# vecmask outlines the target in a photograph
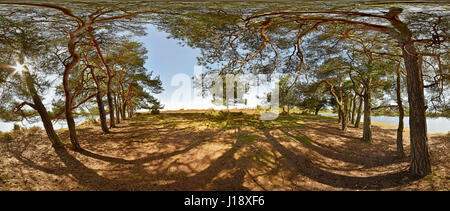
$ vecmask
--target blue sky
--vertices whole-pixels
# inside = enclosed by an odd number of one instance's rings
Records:
[[[168,39],[169,34],[164,32],[159,31],[152,25],[148,25],[147,30],[148,34],[142,37],[138,37],[137,40],[144,43],[144,45],[148,51],[148,59],[146,62],[145,67],[149,70],[153,70],[155,74],[160,76],[164,90],[161,94],[157,95],[160,100],[166,107],[165,109],[173,108],[176,105],[171,105],[170,101],[172,93],[180,86],[171,86],[171,81],[173,76],[179,73],[184,73],[190,76],[193,76],[194,67],[197,63],[196,57],[200,55],[200,50],[191,48],[187,46],[183,46],[174,39]]]
[[[210,108],[219,109],[227,108],[224,106],[216,106],[211,102],[212,98],[208,97],[203,99],[199,96],[198,91],[193,87],[191,78],[194,76],[194,69],[197,64],[197,57],[201,55],[199,49],[195,49],[180,44],[178,40],[172,39],[168,39],[169,34],[164,32],[159,31],[152,25],[147,25],[147,35],[142,37],[137,37],[136,40],[142,42],[148,51],[148,59],[144,65],[148,70],[152,70],[155,74],[160,76],[164,91],[156,96],[161,102],[165,106],[163,110],[194,109],[206,109]],[[255,107],[259,100],[256,99],[256,90],[246,93],[245,98],[248,99],[249,104],[245,105],[231,106],[234,107]],[[173,83],[173,79],[181,79],[183,78],[188,79],[188,84]],[[183,96],[189,96],[184,99]]]

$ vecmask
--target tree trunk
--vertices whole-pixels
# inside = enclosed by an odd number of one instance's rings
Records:
[[[114,94],[114,103],[116,118],[116,123],[119,124],[120,122],[120,117],[119,113],[118,109],[119,110],[117,98],[116,94]]]
[[[342,129],[345,133],[347,131],[348,119],[348,113],[349,113],[348,111],[349,97],[347,93],[344,97],[343,102],[344,109],[342,113],[343,114],[342,117]]]
[[[106,134],[110,133],[109,129],[107,125],[106,118],[106,113],[105,111],[103,102],[100,90],[100,87],[97,87],[96,99],[98,107],[100,120],[101,124],[102,131]]]
[[[70,92],[66,92],[65,103],[65,114],[68,127],[69,131],[69,136],[74,150],[76,150],[76,151],[81,149],[81,146],[79,145],[76,133],[75,122],[72,113],[72,103],[71,96],[72,96]]]
[[[338,123],[341,124],[342,118],[342,110],[341,106],[338,106]]]
[[[81,150],[81,146],[79,145],[76,132],[75,123],[72,113],[72,96],[69,84],[69,78],[70,72],[77,63],[79,62],[80,58],[78,54],[75,51],[76,34],[69,33],[70,37],[68,44],[68,50],[72,58],[70,63],[65,66],[63,77],[63,87],[65,95],[65,114],[68,127],[70,140],[72,144],[73,150],[77,151]]]
[[[355,124],[355,120],[356,108],[356,101],[357,95],[355,94],[352,100],[351,120],[351,124]]]
[[[371,124],[371,102],[371,94],[369,90],[366,90],[364,96],[364,115],[363,132],[363,136],[362,140],[368,142],[372,141]]]
[[[124,102],[122,106],[122,112],[123,118],[124,120],[126,116],[127,102]]]
[[[95,75],[94,71],[95,70],[91,68],[91,74],[96,85],[96,99],[98,107],[100,120],[101,124],[102,131],[106,134],[110,133],[110,132],[107,125],[106,118],[106,113],[104,107],[104,105],[101,94],[101,90],[99,82]]]
[[[316,106],[315,111],[315,115],[319,115],[318,114],[322,106]]]
[[[361,96],[359,96],[359,103],[358,107],[357,116],[355,122],[355,128],[359,128],[361,117],[362,110],[362,106],[363,100]]]
[[[401,80],[400,71],[399,67],[397,73],[396,90],[397,102],[399,113],[399,120],[397,134],[397,141],[396,139],[397,147],[397,153],[398,157],[402,158],[405,156],[403,146],[403,134],[404,124],[403,120],[404,116],[404,111],[402,103],[401,94]],[[399,65],[400,67],[400,64],[398,64]]]
[[[411,158],[410,173],[417,176],[424,176],[431,173],[431,165],[430,156],[428,148],[428,144],[426,118],[426,112],[423,83],[422,68],[419,60],[421,60],[412,41],[412,34],[407,25],[400,20],[399,15],[403,10],[398,8],[391,8],[386,16],[399,34],[396,37],[402,50],[402,54],[404,61],[407,74],[407,89],[410,112],[409,118],[411,150]]]
[[[111,76],[108,76],[107,87],[107,97],[109,110],[110,120],[110,128],[116,127],[115,126],[115,114],[114,109],[115,111],[114,104],[112,95],[111,84],[111,80],[112,82]]]
[[[129,110],[128,114],[130,115],[128,115],[130,119],[131,118],[133,117],[133,110],[132,103],[130,103],[129,106]]]
[[[431,173],[431,164],[427,140],[428,142],[427,134],[426,113],[423,84],[422,71],[418,61],[418,56],[415,47],[411,44],[407,44],[403,49],[403,55],[407,72],[407,84],[408,96],[410,111],[409,119],[411,147],[411,161],[410,172],[415,175],[424,176]]]
[[[34,82],[29,73],[28,70],[24,71],[25,80],[27,85],[28,91],[30,92],[34,104],[33,107],[39,114],[41,118],[46,133],[54,148],[58,148],[63,147],[63,145],[58,136],[54,130],[52,123],[47,111],[40,98],[34,86]]]
[[[98,43],[94,36],[93,32],[93,28],[89,28],[87,32],[90,37],[92,43],[96,50],[97,55],[104,66],[105,66],[107,78],[106,91],[108,103],[110,118],[110,128],[111,128],[115,127],[114,102],[113,102],[111,86],[113,74],[107,63],[106,63]]]

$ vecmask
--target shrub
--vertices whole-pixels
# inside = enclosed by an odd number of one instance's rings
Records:
[[[91,124],[97,124],[97,120],[94,118],[90,118],[89,120],[88,118],[88,123]]]
[[[7,133],[3,133],[2,138],[9,141],[15,139],[18,135],[14,133],[8,132]]]
[[[20,132],[21,128],[21,126],[20,125],[15,123],[13,127],[13,131],[16,132]]]
[[[32,127],[28,129],[28,134],[36,134],[42,130],[39,126],[32,126]]]
[[[231,112],[227,111],[219,111],[215,117],[217,120],[226,120],[230,119],[231,115],[232,115]]]
[[[150,107],[151,109],[151,114],[154,115],[158,114],[160,113],[160,109],[163,109],[164,107],[165,106],[161,105],[158,101],[154,103],[152,107]]]

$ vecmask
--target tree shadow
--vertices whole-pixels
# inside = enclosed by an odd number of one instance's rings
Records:
[[[280,153],[285,157],[292,170],[315,181],[334,187],[353,189],[379,189],[396,187],[413,181],[419,179],[410,177],[406,169],[396,172],[388,174],[366,177],[355,177],[337,174],[323,170],[312,163],[308,158],[301,154],[294,153],[281,144],[270,134],[269,130],[264,129],[263,131],[266,138],[265,141],[270,144]]]
[[[55,149],[56,156],[45,158],[45,165],[41,165],[22,155],[30,141],[21,145],[24,149],[13,148],[9,149],[17,160],[39,171],[59,176],[69,176],[78,184],[89,190],[250,190],[247,185],[249,182],[263,190],[272,189],[278,189],[273,187],[267,188],[265,182],[270,180],[271,176],[278,176],[282,170],[287,176],[288,187],[283,181],[283,186],[293,189],[312,189],[308,186],[303,187],[297,184],[297,175],[302,175],[306,178],[332,187],[352,189],[380,189],[400,186],[416,179],[409,177],[406,169],[397,172],[367,177],[346,176],[327,171],[311,162],[306,155],[291,151],[283,145],[270,134],[270,130],[261,125],[257,131],[262,133],[257,137],[269,148],[260,149],[259,141],[251,142],[239,139],[237,134],[246,133],[241,128],[237,127],[232,130],[224,129],[214,131],[190,133],[193,137],[188,136],[186,132],[176,133],[176,129],[171,129],[163,136],[156,140],[154,144],[175,144],[171,151],[164,149],[160,151],[154,151],[140,158],[130,160],[101,153],[102,149],[106,152],[111,149],[105,139],[93,140],[82,140],[85,149],[79,152],[72,152],[65,149]],[[221,149],[219,157],[212,158],[208,156],[193,159],[197,162],[204,162],[205,166],[200,168],[192,167],[191,163],[179,162],[175,156],[192,156],[192,150],[199,148],[204,144],[215,141],[222,144],[226,141],[226,148]],[[377,166],[340,155],[338,151],[332,151],[324,145],[314,141],[314,145],[303,145],[308,149],[313,150],[324,156],[334,159],[364,165],[369,168]],[[104,169],[97,169],[89,164],[86,159],[106,162],[108,166]],[[268,150],[272,153],[270,159],[251,155],[257,150]],[[114,135],[106,137],[110,141],[128,142]],[[234,131],[231,135],[226,134],[223,140],[217,140],[221,131],[227,132]],[[139,131],[146,129],[140,128],[134,133],[144,133],[145,137],[153,132]],[[281,131],[288,136],[293,137],[293,133],[281,128]],[[79,133],[93,133],[92,129],[81,129]],[[258,182],[259,175],[263,177],[263,184]],[[120,150],[123,145],[119,145],[112,150]],[[262,170],[258,167],[266,165]],[[194,142],[188,141],[197,138]],[[205,138],[211,138],[216,140],[209,140]],[[59,185],[58,188],[65,189]],[[58,164],[59,160],[63,164]]]
[[[224,152],[221,156],[216,159],[207,161],[210,163],[207,168],[191,176],[179,171],[176,174],[169,172],[170,166],[164,169],[160,168],[153,172],[149,173],[145,165],[153,161],[159,160],[163,161],[172,156],[183,154],[205,142],[200,140],[195,142],[180,150],[174,151],[170,153],[162,153],[152,154],[146,157],[133,160],[128,160],[116,157],[102,155],[86,150],[76,151],[74,155],[80,155],[110,163],[120,164],[124,169],[117,169],[118,173],[115,178],[109,178],[100,175],[98,171],[87,167],[84,163],[65,148],[53,149],[57,156],[50,157],[46,163],[54,163],[61,161],[64,166],[62,168],[60,163],[56,168],[50,168],[44,165],[40,165],[22,155],[27,150],[27,146],[8,148],[10,153],[18,160],[27,166],[45,173],[60,176],[66,175],[73,179],[76,183],[90,190],[201,190],[206,189],[229,190],[250,190],[243,186],[245,172],[235,164],[241,162],[234,159],[234,154],[245,144],[237,140],[233,143],[230,149]],[[161,178],[168,181],[176,179],[171,183],[156,185],[152,183]],[[223,177],[216,178],[219,173],[224,171],[230,171],[227,177]],[[177,169],[181,167],[178,163],[174,163]],[[114,174],[109,174],[108,177],[114,176]],[[134,178],[142,178],[140,181]]]
[[[298,140],[298,136],[293,135],[285,129],[279,129],[282,133],[291,138],[298,141],[302,146],[306,148],[314,151],[325,157],[327,157],[335,160],[339,160],[344,162],[351,163],[364,166],[361,168],[371,168],[375,167],[384,166],[405,161],[405,159],[397,159],[394,153],[392,156],[378,156],[372,159],[366,155],[367,156],[353,155],[355,154],[350,155],[344,151],[339,151],[329,146],[322,144],[311,139],[308,144],[304,142]],[[301,133],[302,136],[306,136],[305,135]]]

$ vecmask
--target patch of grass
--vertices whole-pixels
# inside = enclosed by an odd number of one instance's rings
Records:
[[[294,136],[295,139],[303,143],[308,145],[312,145],[314,141],[312,139],[305,135],[297,135],[299,136]]]
[[[164,119],[164,115],[153,115],[150,113],[140,113],[139,115],[133,116],[131,120],[134,121],[153,121],[161,119]]]
[[[178,125],[178,124],[177,120],[173,119],[169,119],[164,122],[164,123],[166,127],[170,127],[172,128]]]
[[[13,140],[19,136],[20,134],[18,132],[14,131],[15,132],[8,132],[2,133],[2,138],[9,141]]]
[[[257,135],[253,134],[251,134],[241,133],[237,135],[237,139],[242,142],[247,143],[252,143],[256,141],[258,137]]]

